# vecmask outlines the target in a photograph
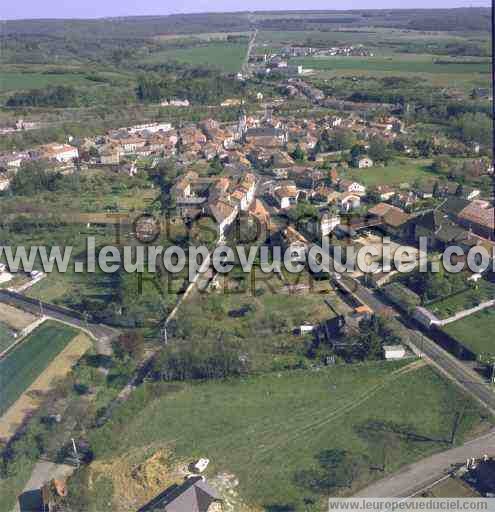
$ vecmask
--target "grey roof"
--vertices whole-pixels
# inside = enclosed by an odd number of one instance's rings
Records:
[[[277,137],[283,134],[283,131],[277,128],[270,126],[264,126],[266,127],[251,128],[246,131],[246,137],[258,137],[262,136],[269,137]]]
[[[213,502],[222,501],[217,492],[208,485],[200,476],[187,479],[183,484],[174,488],[169,492],[164,493],[161,497],[156,498],[152,503],[151,507],[144,507],[150,512],[207,512],[210,506]]]

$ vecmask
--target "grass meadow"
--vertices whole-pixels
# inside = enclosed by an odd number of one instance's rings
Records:
[[[458,341],[467,348],[477,354],[490,354],[495,356],[495,343],[493,337],[493,333],[495,330],[495,308],[489,308],[465,318],[444,326],[443,330]]]
[[[299,370],[273,373],[234,380],[195,384],[152,385],[139,389],[134,397],[119,410],[109,424],[93,433],[91,443],[100,462],[125,453],[126,447],[168,446],[178,461],[190,461],[200,457],[208,457],[211,461],[207,473],[207,478],[223,472],[235,475],[240,483],[238,490],[243,502],[262,510],[321,510],[323,495],[298,483],[297,476],[301,471],[310,471],[318,467],[317,459],[325,450],[344,449],[363,460],[352,489],[339,489],[338,493],[349,494],[373,480],[378,479],[404,465],[437,451],[449,448],[456,428],[455,444],[462,443],[473,429],[479,428],[483,413],[475,403],[421,362],[410,362],[380,363],[325,368],[318,371]],[[371,422],[382,422],[385,427],[381,437],[365,434]],[[402,433],[396,435],[386,431],[392,425]],[[454,427],[459,413],[459,427]]]
[[[226,72],[236,72],[240,70],[242,62],[246,55],[248,45],[240,43],[216,42],[212,42],[207,44],[195,46],[188,48],[182,48],[165,50],[157,52],[144,61],[148,63],[159,63],[174,60],[195,66],[206,66],[219,68]]]

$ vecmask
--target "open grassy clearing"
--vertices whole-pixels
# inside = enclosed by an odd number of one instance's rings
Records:
[[[438,61],[444,61],[448,63],[443,64],[436,62],[433,57],[412,59],[414,58],[405,58],[401,55],[386,58],[378,57],[321,57],[294,59],[294,64],[303,65],[304,68],[309,68],[319,70],[345,70],[352,71],[356,70],[390,72],[415,73],[448,74],[464,74],[483,73],[488,74],[490,71],[490,62],[484,58],[482,63],[480,58],[471,62],[467,61],[455,62],[450,59],[445,59],[437,58]]]
[[[0,414],[4,413],[47,367],[54,358],[65,348],[72,338],[77,335],[77,331],[71,327],[52,321],[47,321],[30,334],[27,339],[0,362],[0,388],[2,392],[0,396]]]
[[[251,32],[204,32],[206,33],[192,34],[163,34],[155,36],[152,38],[158,41],[173,41],[179,39],[183,39],[187,38],[201,40],[205,41],[226,40],[229,36],[233,36],[237,37],[242,36],[250,36]]]
[[[495,332],[495,308],[489,308],[443,327],[442,329],[447,333],[476,354],[480,354],[485,353],[495,355],[495,344],[493,336],[493,332]]]
[[[174,60],[192,65],[216,67],[221,69],[226,72],[235,72],[239,71],[242,63],[247,51],[247,45],[239,43],[215,42],[199,46],[194,46],[190,48],[171,49],[157,52],[144,61],[148,63],[159,63]]]
[[[94,85],[96,82],[89,80],[82,74],[75,74],[65,73],[61,74],[49,73],[11,72],[7,71],[1,73],[0,80],[0,92],[43,88],[48,86],[67,85]]]
[[[376,186],[385,183],[389,185],[399,185],[405,183],[412,185],[417,181],[424,182],[431,182],[437,180],[439,176],[430,170],[431,160],[425,159],[413,159],[401,158],[393,161],[386,166],[375,166],[368,169],[356,169],[354,168],[345,170],[342,174],[347,178],[359,181],[366,186]]]
[[[234,380],[193,385],[164,386],[161,396],[150,387],[142,389],[117,414],[113,421],[93,434],[92,445],[96,450],[97,460],[104,461],[126,452],[125,446],[137,448],[155,444],[169,447],[178,461],[207,457],[212,460],[206,474],[210,478],[221,472],[231,473],[239,479],[239,492],[243,501],[266,510],[271,506],[292,506],[296,510],[321,510],[322,496],[296,482],[296,474],[302,470],[311,471],[318,466],[316,458],[327,449],[343,449],[365,458],[353,485],[357,487],[384,476],[384,472],[370,470],[369,466],[385,465],[386,473],[434,452],[449,447],[457,413],[463,411],[455,442],[462,443],[470,431],[482,422],[482,414],[477,405],[438,375],[418,361],[408,367],[404,362],[332,367],[318,372],[304,371],[283,372]],[[397,436],[385,431],[382,437],[372,435],[368,438],[357,430],[367,426],[372,420],[399,425],[409,433]],[[143,397],[147,393],[148,403],[143,409]],[[118,505],[119,496],[114,496],[114,506]],[[349,488],[335,492],[352,493]]]

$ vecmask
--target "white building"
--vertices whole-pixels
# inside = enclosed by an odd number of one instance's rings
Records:
[[[406,351],[404,346],[402,345],[384,345],[383,348],[386,361],[387,360],[394,360],[401,359],[405,357]]]
[[[128,132],[132,134],[146,131],[150,133],[155,133],[159,131],[163,131],[166,132],[172,130],[172,125],[169,123],[147,123],[149,124],[144,124],[132,126],[127,129]]]
[[[79,157],[78,150],[76,147],[66,144],[52,143],[40,147],[39,152],[41,158],[49,160],[55,160],[61,163],[66,163],[78,158]]]

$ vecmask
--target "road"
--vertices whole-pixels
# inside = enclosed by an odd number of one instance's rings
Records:
[[[12,291],[4,290],[0,290],[0,301],[38,315],[42,314],[48,317],[65,323],[89,333],[96,343],[96,348],[100,354],[111,355],[111,340],[118,334],[117,330],[101,324],[97,324],[87,321],[84,316],[74,311],[41,301],[36,300]]]
[[[408,466],[391,476],[374,483],[358,492],[354,497],[362,497],[373,498],[410,497],[414,494],[424,489],[454,469],[469,458],[480,458],[485,454],[495,457],[495,428],[487,434],[472,440],[459,447],[439,453]]]
[[[394,318],[389,320],[401,333],[404,339],[415,353],[423,357],[448,378],[453,381],[474,397],[480,403],[495,414],[495,395],[492,390],[480,376],[470,368],[441,347],[419,330],[419,326],[412,324],[401,317],[401,312],[392,305],[385,302],[380,296],[364,286],[357,280],[342,274],[339,279],[335,279],[335,284],[351,291],[353,296],[376,312],[380,313],[388,311],[393,313]],[[333,259],[329,256],[328,263],[324,262],[322,266],[326,271],[335,276]]]
[[[411,349],[448,378],[466,391],[491,412],[495,415],[495,395],[492,390],[480,376],[425,335],[418,327],[402,317],[400,311],[387,303],[379,296],[354,279],[343,275],[337,278],[334,272],[334,261],[329,257],[329,262],[324,268],[335,277],[335,284],[351,292],[355,298],[375,311],[392,311],[393,317],[389,320],[401,333]],[[362,490],[355,496],[362,497],[408,497],[449,473],[453,466],[463,462],[472,457],[480,457],[486,454],[495,456],[495,429],[488,434],[470,441],[459,447],[439,453],[407,467],[397,473]]]
[[[249,42],[247,51],[246,56],[243,63],[241,67],[241,71],[244,77],[244,78],[248,78],[251,74],[249,67],[249,60],[255,41],[258,31],[258,29],[255,29],[255,30],[251,37]]]

